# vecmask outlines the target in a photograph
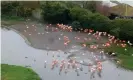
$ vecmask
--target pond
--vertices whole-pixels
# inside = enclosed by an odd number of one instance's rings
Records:
[[[87,58],[89,57],[81,56],[81,54],[85,51],[81,50],[83,48],[78,46],[76,48],[72,49],[73,48],[66,50],[70,52],[71,53],[65,54],[64,53],[62,48],[60,51],[55,50],[55,47],[58,45],[54,46],[54,50],[49,50],[49,51],[46,50],[33,48],[33,47],[28,45],[22,36],[21,36],[17,33],[12,30],[1,29],[1,62],[4,63],[11,64],[15,65],[28,66],[34,70],[42,79],[43,80],[90,80],[90,76],[91,74],[92,73],[88,72],[88,66],[81,66],[83,67],[83,71],[79,71],[79,76],[77,76],[77,73],[72,69],[68,70],[68,72],[66,75],[63,70],[60,76],[59,73],[59,69],[58,67],[51,70],[52,60],[56,59],[60,61],[63,60],[68,60],[68,56],[72,55],[72,54],[77,53],[76,51],[78,51],[79,54],[73,55],[75,56],[78,58],[77,61],[80,60],[84,60],[84,61],[88,60],[92,61],[94,59]],[[91,79],[94,80],[132,80],[133,76],[133,72],[124,70],[119,68],[114,64],[106,58],[105,59],[102,63],[102,68],[103,66],[102,74],[101,72],[102,77],[97,76],[97,74],[95,74],[95,78]],[[47,62],[46,68],[44,68],[45,62],[46,60]],[[92,53],[88,51],[84,53]],[[91,55],[92,54],[87,54],[87,56]],[[29,38],[32,39],[32,37]],[[48,55],[47,54],[48,51]],[[94,53],[93,55],[95,55]],[[60,58],[59,56],[60,54]],[[39,41],[38,42],[39,44]]]

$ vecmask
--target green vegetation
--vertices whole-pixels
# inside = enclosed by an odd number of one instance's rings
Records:
[[[87,9],[83,8],[79,7],[81,6],[76,5],[73,3],[70,4],[70,6],[68,5],[70,2],[69,3],[55,2],[47,2],[43,4],[42,7],[41,6],[43,13],[42,11],[43,19],[46,21],[50,23],[61,23],[73,25],[71,24],[76,21],[76,23],[79,23],[79,24],[78,24],[79,28],[91,28],[93,29],[98,28],[99,31],[101,27],[105,29],[107,25],[109,19],[106,17],[98,13],[93,13]],[[80,23],[80,26],[79,25]],[[97,26],[99,27],[96,27]]]
[[[133,47],[132,47],[128,45],[124,48],[120,46],[115,45],[117,44],[113,44],[109,47],[104,48],[106,47],[98,48],[99,49],[104,49],[104,51],[108,53],[108,52],[112,52],[116,54],[116,59],[113,61],[116,61],[116,64],[118,60],[119,62],[120,60],[120,64],[117,65],[119,65],[124,68],[129,70],[133,70]],[[83,43],[79,43],[82,44],[86,44],[87,46],[94,45],[98,44],[98,42],[87,42]]]
[[[30,17],[32,14],[32,8],[29,8],[24,6],[20,4],[20,2],[15,1],[11,2],[13,1],[9,2],[11,1],[6,2],[8,1],[2,1],[1,5],[2,9],[1,7],[1,13],[2,15],[13,16],[26,17]]]
[[[76,20],[79,24],[80,22],[80,27],[78,28],[84,28],[89,26],[89,23],[87,22],[90,22],[90,17],[92,14],[93,13],[89,11],[86,9],[81,8],[77,7],[73,7],[75,8],[71,8],[70,11],[70,16],[72,20],[72,24],[74,20],[75,22]],[[78,26],[78,25],[77,24],[77,26]]]
[[[1,18],[3,20],[15,20],[18,21],[16,20],[23,21],[24,19],[24,18],[17,16],[12,16],[2,15]]]
[[[117,19],[109,22],[111,23],[109,27],[110,31],[110,35],[111,34],[115,36],[120,39],[127,40],[131,40],[129,41],[133,42],[133,20],[131,19]]]
[[[116,53],[117,57],[117,60],[121,61],[120,62],[119,66],[120,64],[120,66],[125,68],[128,69],[133,70],[133,47],[129,46],[128,46],[124,48],[116,45],[116,44],[112,44],[114,45],[111,45],[111,47],[105,48],[105,51],[108,52],[112,52]],[[126,49],[128,50],[125,50]]]
[[[6,2],[8,1],[2,1],[1,6],[2,7],[1,10],[1,15],[2,13],[1,17],[1,21],[2,25],[6,25],[7,26],[20,22],[25,20],[25,18],[30,17],[32,13],[32,8],[29,8],[25,7],[18,2],[16,1],[11,2],[13,1],[9,2],[11,1]]]
[[[96,8],[97,4],[101,4],[101,1],[84,1],[83,4],[83,8],[87,9],[92,12],[97,12]]]
[[[126,69],[133,70],[133,57],[132,56],[120,55],[117,57],[119,58],[117,59],[122,61],[120,65],[119,63],[120,66],[125,68]]]
[[[39,76],[34,72],[30,69],[29,68],[25,68],[20,66],[11,65],[5,64],[1,64],[1,80],[40,80]]]
[[[21,22],[25,20],[24,18],[17,16],[10,16],[2,15],[1,18],[1,24],[3,25],[10,26],[8,25],[13,25],[13,24]]]
[[[54,23],[52,24],[57,23],[68,23],[69,18],[68,13],[67,7],[60,2],[61,3],[57,2],[47,2],[43,4],[42,7],[43,13],[42,11],[43,19],[46,20],[47,22]]]
[[[75,32],[77,28],[80,28],[81,24],[80,26],[80,22],[76,21],[73,21],[71,25],[72,25],[74,31],[75,29]]]

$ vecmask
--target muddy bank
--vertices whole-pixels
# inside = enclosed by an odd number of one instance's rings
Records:
[[[89,39],[90,37],[91,41],[96,41],[96,39],[92,38],[92,36],[85,33],[72,32],[62,31],[59,30],[55,32],[56,31],[52,31],[52,29],[55,30],[56,28],[51,26],[50,29],[51,30],[46,30],[47,25],[36,22],[26,22],[23,24],[19,24],[13,25],[10,27],[16,30],[20,32],[18,33],[20,33],[25,36],[34,48],[51,50],[56,51],[56,50],[60,50],[64,51],[68,49],[71,49],[73,45],[77,45],[77,43],[85,41],[84,40],[84,38],[88,38]],[[63,37],[65,36],[69,37],[70,41],[70,44],[69,45],[65,47],[64,44],[64,42]],[[100,41],[99,39],[99,43],[101,43],[107,40],[102,38]],[[79,37],[80,38],[79,40],[75,40],[75,37]]]

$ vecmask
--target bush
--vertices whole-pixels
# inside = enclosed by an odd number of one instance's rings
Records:
[[[111,30],[110,29],[110,34],[111,34],[118,38],[119,36],[120,31],[120,27],[117,27],[115,28]]]
[[[69,8],[79,7],[80,9],[81,6],[75,3],[72,2],[74,1],[67,1],[69,2],[65,2],[65,5]]]
[[[13,15],[16,8],[17,7],[19,6],[19,3],[15,1],[11,2],[3,1],[1,3],[1,12],[3,16],[3,14],[6,15]]]
[[[45,2],[42,6],[43,13],[42,11],[43,19],[47,21],[47,22],[54,23],[66,23],[66,24],[70,22],[72,23],[72,26],[73,24],[75,28],[78,24],[77,28],[78,26],[79,28],[82,27],[83,29],[90,28],[101,31],[107,31],[107,32],[109,31],[107,26],[109,25],[109,21],[107,20],[110,20],[106,17],[102,15],[97,13],[93,13],[89,11],[86,9],[82,8],[78,6],[76,6],[74,7],[71,3],[69,7],[68,6],[69,3],[55,2]]]
[[[71,27],[72,25],[73,30],[78,30],[78,28],[82,27],[80,26],[80,22],[76,21],[73,21]]]
[[[112,35],[117,36],[115,37],[119,38],[120,29],[121,23],[119,20],[112,20],[110,21],[111,25],[110,23],[110,29],[109,33]]]
[[[120,27],[120,31],[119,35],[120,39],[131,40],[129,41],[133,42],[133,20],[129,19],[130,20],[126,19],[125,20],[121,20],[122,22]]]
[[[73,7],[75,8],[70,9],[70,15],[72,19],[72,20],[76,21],[75,20],[79,22],[80,22],[82,28],[85,28],[83,29],[89,28],[100,31],[104,31],[109,32],[109,25],[108,27],[109,23],[109,19],[105,16],[102,15],[98,13],[93,13],[89,11],[86,9],[81,8],[77,7]]]
[[[133,43],[133,20],[129,19],[117,19],[112,21],[111,22],[111,26],[112,26],[110,30],[110,33],[117,37],[121,39],[128,40],[132,41]]]
[[[92,13],[85,9],[77,7],[73,7],[75,8],[71,8],[70,11],[70,15],[72,19],[73,20],[82,21],[83,19],[87,19],[88,17],[86,16],[92,15]]]
[[[80,22],[80,23],[82,27],[83,28],[87,28],[88,27],[90,23],[89,23],[91,15],[92,17],[92,12],[91,12],[86,9],[81,8],[77,7],[73,7],[75,8],[71,8],[70,11],[70,16],[73,21],[77,21]]]
[[[26,17],[30,17],[32,14],[32,9],[30,8],[25,7],[20,5],[17,9],[17,16]]]
[[[32,14],[32,9],[31,8],[23,7],[25,6],[18,4],[20,3],[16,1],[10,2],[6,2],[2,1],[1,6],[1,11],[2,15],[13,16],[17,16],[26,17],[30,17]]]
[[[83,6],[83,8],[90,10],[92,12],[96,12],[97,11],[96,8],[97,1],[84,1]]]
[[[69,11],[65,5],[63,5],[59,2],[46,2],[46,3],[42,5],[42,11],[43,9],[42,16],[43,14],[43,19],[51,23],[68,23],[69,19],[69,15],[68,17]]]
[[[98,13],[93,13],[93,15],[91,17],[91,25],[90,25],[92,29],[96,30],[97,31],[104,31],[109,32],[109,27],[110,23],[109,19],[105,16],[102,15]]]

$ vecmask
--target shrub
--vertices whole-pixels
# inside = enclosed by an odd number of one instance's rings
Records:
[[[6,2],[2,1],[1,8],[2,15],[13,16],[19,16],[24,17],[28,17],[32,15],[32,9],[30,8],[24,7],[24,5],[18,4],[20,3],[16,1],[10,2]]]
[[[74,1],[66,1],[68,2],[63,2],[65,6],[66,5],[67,8],[72,8],[77,7],[81,7],[81,6],[75,3],[72,2]]]
[[[110,29],[109,33],[112,35],[117,36],[115,37],[119,38],[120,28],[121,24],[120,26],[121,22],[118,20],[112,20],[110,21],[111,25],[110,23]]]
[[[90,24],[91,22],[90,28],[91,28],[97,31],[104,31],[109,32],[109,27],[110,21],[107,17],[102,15],[98,13],[93,13],[93,14],[90,19],[91,19]]]
[[[17,9],[17,16],[26,17],[30,17],[32,14],[32,9],[30,8],[25,7],[20,5]]]
[[[91,28],[95,30],[102,31],[110,32],[109,31],[109,23],[110,23],[108,18],[107,17],[102,15],[98,13],[93,13],[89,11],[86,9],[81,8],[77,7],[73,7],[75,8],[70,9],[70,15],[73,21],[74,20],[79,21],[82,27],[82,28],[86,29],[84,28]]]
[[[42,5],[42,11],[43,9],[42,16],[43,14],[43,19],[51,23],[67,23],[69,19],[68,12],[69,14],[69,10],[65,7],[67,6],[63,5],[59,2],[46,2],[46,3]]]
[[[133,43],[133,20],[129,19],[117,19],[112,21],[111,22],[111,26],[110,33],[117,37],[121,39],[128,40],[132,41]]]
[[[117,27],[115,28],[111,30],[110,29],[110,34],[114,35],[115,37],[119,37],[120,29],[120,27]]]
[[[85,9],[77,7],[73,7],[75,8],[71,8],[70,11],[70,15],[72,19],[72,20],[76,20],[81,21],[86,18],[87,20],[87,16],[91,15],[92,13],[89,11]]]
[[[11,2],[2,1],[1,4],[1,12],[3,16],[3,14],[6,15],[13,15],[16,8],[17,7],[19,6],[19,3],[15,1]]]
[[[80,22],[76,21],[73,21],[71,27],[72,25],[73,30],[79,30],[77,29],[81,27]]]
[[[133,20],[129,19],[124,19],[126,20],[119,20],[122,22],[120,27],[120,31],[119,35],[120,39],[131,40],[129,41],[133,42]]]
[[[83,29],[84,28],[88,28],[88,27],[90,23],[89,23],[91,15],[92,17],[92,12],[91,12],[86,9],[85,9],[78,7],[73,7],[75,8],[71,8],[70,11],[70,16],[73,21],[77,21],[80,22],[80,23]]]
[[[83,4],[83,8],[90,10],[92,12],[96,12],[97,10],[96,11],[96,6],[97,2],[95,1],[84,1]]]

